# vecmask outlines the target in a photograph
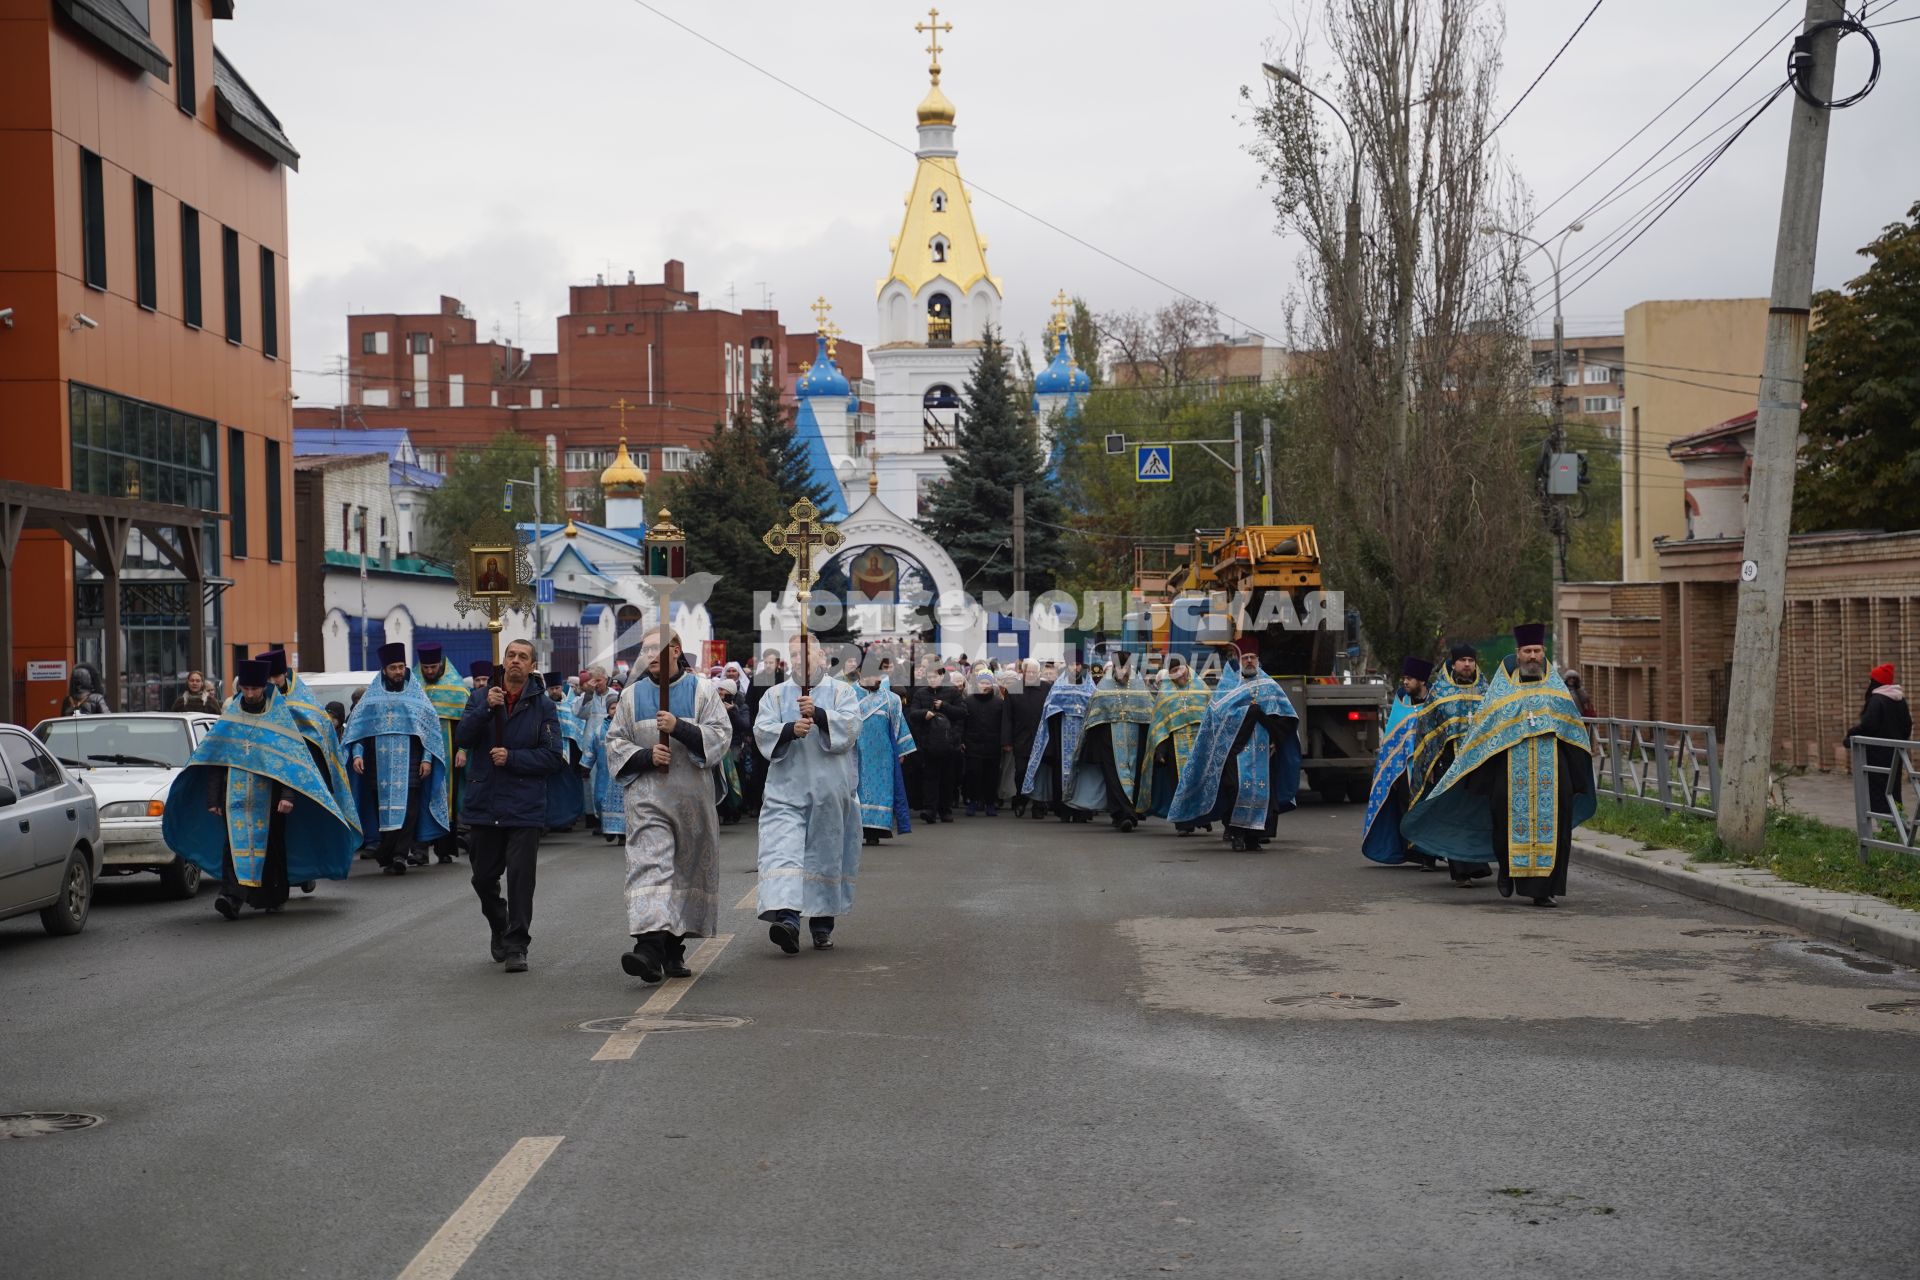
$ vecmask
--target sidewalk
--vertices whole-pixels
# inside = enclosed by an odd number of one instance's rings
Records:
[[[1851,774],[1843,772],[1810,773],[1782,778],[1776,783],[1787,809],[1827,825],[1850,831],[1855,831],[1854,779]]]
[[[1640,841],[1579,828],[1573,841],[1576,865],[1597,869],[1768,919],[1920,969],[1920,911],[1908,910],[1869,896],[1801,886],[1755,868],[1689,861],[1686,852],[1645,848]],[[1813,803],[1789,790],[1789,806],[1814,818],[1820,816]],[[1788,780],[1787,786],[1815,781],[1810,778]],[[1851,802],[1849,798],[1846,825],[1851,825]],[[1850,790],[1851,778],[1840,777]],[[1818,798],[1817,788],[1804,789]]]

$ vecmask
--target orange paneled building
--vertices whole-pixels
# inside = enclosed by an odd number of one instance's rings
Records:
[[[109,702],[118,710],[169,704],[189,667],[227,676],[238,653],[276,641],[296,645],[292,502],[286,174],[299,160],[275,116],[214,45],[216,22],[233,18],[232,0],[0,0],[0,172],[8,179],[0,210],[0,311],[12,310],[0,332],[0,466],[13,523],[8,634],[13,718],[27,722],[56,711],[62,683],[25,680],[28,662],[103,663],[118,650],[121,670],[105,674]],[[81,518],[127,541],[118,594],[120,645],[108,645],[106,585],[75,531]],[[191,576],[181,570],[178,534],[197,519],[204,543]],[[66,491],[83,515],[57,512],[48,491]]]

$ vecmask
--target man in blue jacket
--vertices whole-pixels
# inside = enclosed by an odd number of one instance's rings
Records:
[[[547,778],[563,767],[556,711],[538,682],[532,679],[534,652],[530,641],[516,640],[506,645],[501,677],[471,696],[456,730],[456,743],[469,754],[463,814],[471,828],[471,880],[491,930],[491,956],[511,973],[526,972],[539,840],[546,828]],[[508,895],[503,902],[499,888],[504,871]]]

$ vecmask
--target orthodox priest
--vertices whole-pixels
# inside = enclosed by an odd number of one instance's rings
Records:
[[[1414,860],[1427,870],[1437,866],[1437,860],[1412,848],[1401,835],[1401,820],[1415,797],[1410,787],[1408,773],[1420,731],[1421,711],[1429,699],[1428,681],[1435,665],[1429,660],[1411,654],[1402,659],[1401,688],[1390,701],[1387,722],[1378,748],[1363,824],[1362,853],[1372,861],[1392,865]]]
[[[1068,802],[1074,778],[1074,763],[1079,755],[1084,723],[1095,685],[1083,664],[1077,663],[1050,685],[1032,747],[1022,790],[1030,798],[1030,815],[1039,820],[1054,812],[1064,820],[1085,820],[1084,814],[1076,818]]]
[[[692,976],[685,962],[685,939],[711,937],[718,929],[719,887],[716,773],[731,744],[732,724],[712,682],[681,668],[682,644],[676,632],[657,628],[642,642],[643,675],[631,682],[609,716],[604,740],[609,769],[623,793],[626,862],[625,899],[632,948],[619,958],[623,971],[651,983],[666,977]],[[661,704],[660,675],[663,659],[669,678],[665,705]]]
[[[1151,762],[1152,775],[1148,787],[1153,815],[1167,817],[1181,777],[1185,772],[1212,694],[1195,676],[1193,667],[1176,654],[1169,657],[1147,738],[1147,757]],[[1196,824],[1187,822],[1175,825],[1179,835],[1192,834]]]
[[[1442,779],[1454,760],[1457,744],[1486,695],[1487,683],[1478,666],[1477,652],[1468,644],[1455,644],[1442,675],[1432,683],[1430,700],[1422,707],[1407,776],[1412,802],[1417,802]],[[1447,865],[1452,882],[1458,887],[1468,887],[1475,880],[1493,875],[1494,867],[1489,863],[1449,861]]]
[[[799,919],[804,912],[815,949],[830,949],[836,921],[852,907],[861,848],[860,813],[856,796],[859,766],[857,749],[862,720],[858,694],[847,682],[825,677],[826,668],[821,644],[804,631],[788,641],[793,678],[766,690],[761,700],[754,724],[755,743],[769,763],[759,823],[758,894],[759,918],[769,924],[769,938],[788,955],[799,952]]]
[[[549,833],[569,831],[580,821],[584,811],[583,780],[591,775],[582,762],[590,750],[584,724],[572,708],[563,671],[549,671],[543,676],[546,695],[554,705],[557,719],[561,753],[564,759],[563,768],[547,778],[546,826]]]
[[[892,659],[883,657],[872,672],[864,672],[861,677],[858,797],[864,844],[871,846],[893,836],[910,832],[909,805],[905,789],[903,760],[917,749],[899,698],[891,686]]]
[[[1205,715],[1168,815],[1176,823],[1224,822],[1226,840],[1237,851],[1253,851],[1275,834],[1277,815],[1295,809],[1301,763],[1297,713],[1283,689],[1261,670],[1256,653],[1241,654],[1239,670],[1226,670]]]
[[[353,708],[343,738],[353,772],[363,839],[373,850],[385,875],[405,875],[408,857],[415,843],[432,844],[450,829],[444,778],[450,763],[443,728],[434,707],[420,687],[408,663],[404,644],[392,641],[379,649],[382,668]]]
[[[1147,772],[1144,766],[1148,730],[1153,719],[1153,702],[1136,655],[1116,649],[1089,702],[1077,772],[1078,794],[1091,798],[1091,775],[1096,772],[1111,824],[1120,831],[1133,831],[1149,807],[1141,797]]]
[[[228,702],[219,721],[210,727],[171,786],[161,826],[167,846],[223,882],[214,908],[228,920],[237,919],[243,904],[272,913],[284,906],[291,885],[347,877],[360,836],[356,819],[342,808],[326,775],[326,759],[306,735],[272,681],[265,663],[252,659],[237,664],[238,696]]]
[[[451,864],[459,851],[458,826],[466,754],[455,745],[454,734],[467,705],[469,689],[445,658],[442,645],[424,641],[416,647],[417,674],[422,690],[433,706],[444,733],[445,757],[448,763],[442,788],[445,797],[448,820],[445,833],[432,843],[431,850],[441,864]],[[414,848],[408,860],[411,866],[424,866],[429,860],[429,846],[423,843]]]
[[[1515,662],[1497,672],[1456,749],[1456,757],[1444,777],[1417,803],[1401,824],[1404,834],[1421,848],[1456,863],[1494,863],[1502,897],[1520,893],[1541,907],[1553,907],[1565,892],[1572,830],[1596,810],[1589,738],[1578,707],[1559,674],[1546,661],[1544,624],[1517,627]]]

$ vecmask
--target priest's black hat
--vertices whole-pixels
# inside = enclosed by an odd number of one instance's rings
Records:
[[[1544,646],[1546,635],[1546,625],[1542,623],[1528,623],[1516,626],[1513,633],[1517,647]]]
[[[400,642],[389,642],[379,647],[378,654],[379,663],[383,667],[396,663],[404,663],[406,659],[406,649],[404,644]]]
[[[1423,681],[1427,680],[1430,676],[1434,665],[1431,661],[1415,656],[1407,656],[1403,658],[1401,673],[1403,677],[1409,677]]]

